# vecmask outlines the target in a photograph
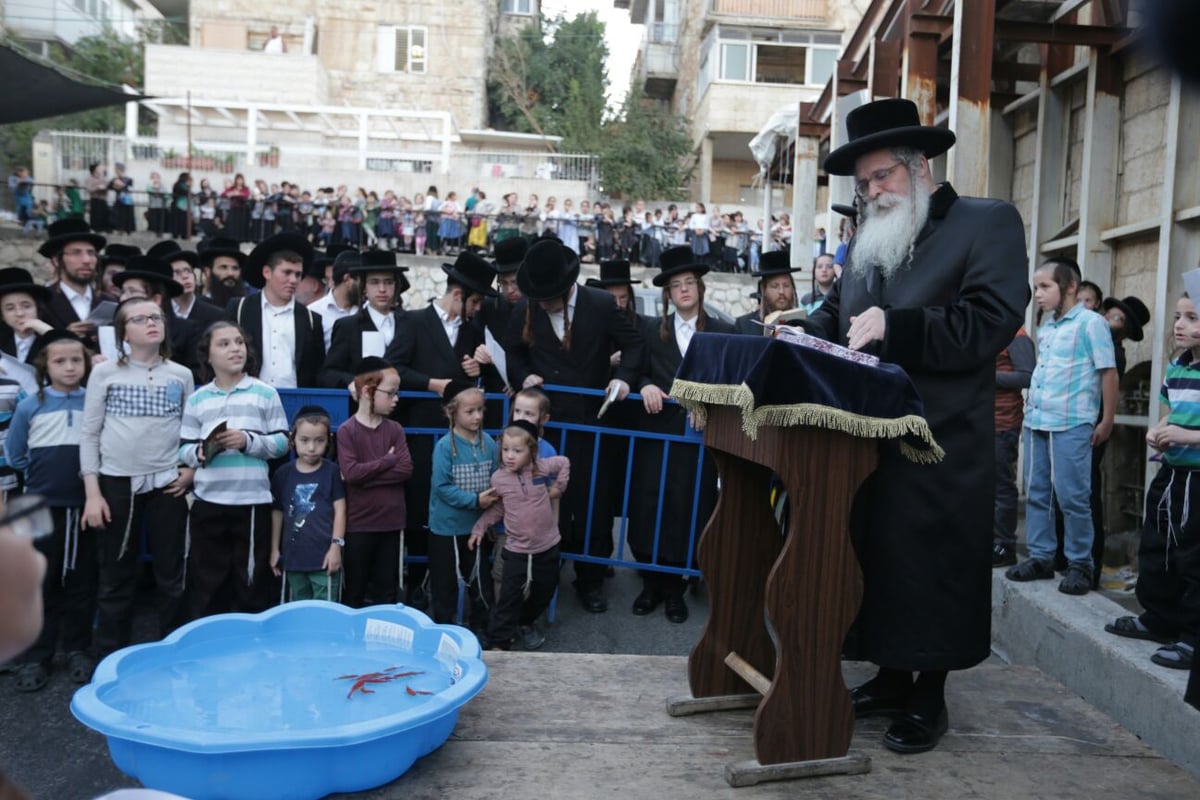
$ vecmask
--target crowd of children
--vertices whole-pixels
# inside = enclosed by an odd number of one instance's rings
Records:
[[[4,446],[10,468],[23,473],[25,494],[42,496],[53,517],[54,533],[36,542],[49,564],[43,587],[46,624],[36,643],[17,657],[17,691],[34,692],[46,686],[60,639],[68,677],[78,684],[90,680],[97,658],[131,643],[134,595],[143,554],[150,555],[156,594],[156,635],[164,636],[186,620],[229,611],[256,612],[288,599],[325,599],[353,605],[397,602],[403,576],[406,483],[414,471],[403,426],[389,418],[400,397],[400,375],[383,358],[365,357],[357,366],[351,393],[358,409],[334,431],[328,412],[317,406],[302,407],[289,426],[278,391],[255,377],[245,333],[235,322],[218,321],[203,333],[198,351],[207,383],[194,389],[191,373],[170,360],[161,306],[137,298],[118,305],[113,324],[123,352],[117,360],[96,360],[80,338],[65,330],[47,331],[34,358],[37,388],[17,403]],[[472,384],[455,382],[442,397],[448,429],[434,447],[430,561],[432,615],[437,622],[470,624],[485,645],[507,650],[519,634],[524,648],[539,648],[545,638],[534,625],[558,585],[556,501],[566,486],[570,467],[565,457],[542,458],[541,426],[549,419],[548,398],[536,388],[519,392],[500,446],[483,429],[484,393]],[[493,551],[491,528],[504,520],[504,533],[495,552],[497,576],[505,563],[508,577],[494,590],[488,559]],[[466,588],[470,606],[459,609],[460,587]]]

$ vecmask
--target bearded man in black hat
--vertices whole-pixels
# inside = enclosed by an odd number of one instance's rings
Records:
[[[174,317],[189,322],[195,332],[196,340],[213,323],[227,319],[224,309],[203,298],[196,292],[197,284],[196,271],[200,263],[198,253],[183,249],[176,240],[165,240],[154,245],[147,252],[148,256],[159,259],[169,269],[172,279],[180,285],[182,292],[171,300],[171,310]]]
[[[790,267],[790,252],[786,250],[778,250],[765,253],[760,258],[759,271],[751,273],[753,277],[759,278],[758,288],[760,296],[759,309],[736,318],[735,324],[737,333],[752,335],[762,335],[764,331],[760,324],[767,315],[779,311],[786,311],[797,307],[798,296],[792,274],[802,269]]]
[[[824,164],[829,175],[853,175],[861,219],[842,277],[804,327],[828,340],[874,354],[906,369],[924,402],[925,415],[946,458],[937,465],[914,465],[893,445],[881,446],[878,469],[864,482],[853,503],[851,534],[864,575],[864,601],[847,646],[848,655],[879,664],[878,676],[851,691],[856,716],[885,715],[895,718],[885,735],[884,746],[903,754],[933,749],[949,724],[943,695],[947,671],[971,668],[989,656],[992,522],[995,477],[993,460],[978,457],[994,445],[993,390],[995,358],[1018,331],[1029,296],[1023,222],[1013,205],[997,200],[958,197],[949,184],[934,184],[928,161],[953,146],[953,132],[921,125],[916,105],[905,99],[889,99],[866,104],[847,115],[849,143],[831,152]]]
[[[84,339],[89,348],[97,349],[95,324],[89,320],[90,312],[103,300],[98,292],[94,291],[93,280],[98,262],[98,253],[106,244],[106,238],[95,233],[83,219],[66,218],[51,224],[48,229],[48,238],[37,251],[51,261],[57,280],[49,286],[51,297],[47,304],[45,320],[55,328],[64,328]]]
[[[531,246],[516,277],[524,299],[515,307],[505,344],[509,385],[516,390],[545,383],[615,391],[622,400],[640,376],[645,358],[645,342],[635,325],[604,290],[575,284],[580,270],[579,256],[556,239],[544,239]],[[561,502],[559,524],[564,552],[584,553],[602,558],[612,555],[612,492],[618,490],[623,474],[623,463],[614,463],[613,450],[602,441],[595,473],[589,476],[586,465],[592,464],[594,436],[585,432],[568,432],[563,453],[574,463],[573,477]],[[575,561],[576,589],[583,608],[597,614],[608,609],[602,586],[606,568],[601,564]],[[602,398],[550,392],[555,420],[595,426]],[[610,353],[622,351],[621,364],[614,370],[610,365]],[[589,484],[594,485],[594,496],[589,515]]]
[[[205,289],[203,296],[219,307],[224,309],[232,300],[247,296],[246,287],[242,275],[246,256],[235,239],[223,237],[213,237],[202,242],[198,248],[199,261]]]

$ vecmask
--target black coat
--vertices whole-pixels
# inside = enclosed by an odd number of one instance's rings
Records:
[[[325,354],[323,327],[320,315],[296,302],[293,309],[295,328],[295,362],[298,388],[315,388],[319,386],[318,374],[324,362]],[[257,378],[263,359],[262,298],[258,295],[244,298],[236,298],[230,301],[226,309],[227,314],[243,328],[249,340],[248,344],[255,354],[256,368],[253,374]]]
[[[39,308],[44,308],[45,314],[41,318],[55,328],[64,329],[70,324],[80,320],[73,307],[63,292],[59,281],[48,286],[51,296],[50,302]],[[104,299],[100,292],[94,290],[90,308],[95,309]],[[98,352],[98,343],[95,336],[89,336],[85,340],[89,348]]]
[[[663,442],[643,439],[635,444],[634,472],[631,484],[629,542],[631,549],[640,560],[649,561],[653,551],[653,536],[657,520],[660,525],[658,563],[686,567],[689,541],[703,529],[714,509],[717,495],[716,470],[711,458],[707,456],[697,478],[700,446],[675,442],[669,448],[669,459],[660,504],[659,483],[663,481],[662,462],[664,447]],[[646,366],[636,388],[639,392],[652,384],[668,394],[683,357],[675,335],[675,313],[667,315],[667,341],[661,337],[661,318],[642,318],[641,327],[647,350]],[[661,413],[650,415],[640,408],[636,428],[648,432],[679,435],[685,433],[686,411],[678,404],[665,404]],[[730,334],[735,333],[735,327],[718,319],[708,318],[704,332]],[[695,484],[699,478],[701,484],[698,497]],[[693,516],[693,501],[698,499],[698,506]]]
[[[757,310],[735,318],[735,332],[739,334],[754,335],[763,335],[763,327],[759,324],[761,321],[760,311]]]
[[[917,465],[905,459],[894,444],[881,445],[879,467],[856,495],[850,528],[864,575],[864,598],[848,655],[896,669],[963,670],[987,658],[990,651],[991,550],[994,495],[994,372],[996,355],[1009,344],[1021,324],[1029,293],[1023,222],[1013,206],[999,200],[959,198],[946,183],[933,194],[928,222],[917,238],[912,263],[885,282],[871,264],[864,275],[856,275],[853,245],[843,275],[805,327],[825,338],[845,345],[851,318],[876,305],[886,311],[885,338],[876,351],[882,359],[905,368],[919,392],[932,433],[947,455],[939,465]]]
[[[197,294],[188,313],[185,318],[202,334],[212,324],[219,321],[229,321],[230,317],[223,308]]]
[[[321,387],[344,389],[354,380],[356,367],[362,358],[362,332],[377,332],[377,328],[370,313],[364,308],[351,315],[335,321],[332,330],[330,347],[323,367],[319,373],[318,380]],[[400,318],[405,312],[399,308],[392,312],[394,321],[394,332],[400,332]]]

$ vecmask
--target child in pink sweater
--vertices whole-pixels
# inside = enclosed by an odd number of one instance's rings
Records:
[[[480,543],[488,527],[503,519],[507,535],[500,558],[505,561],[498,602],[492,613],[488,633],[492,648],[509,650],[519,628],[525,650],[540,648],[546,639],[534,624],[538,616],[547,608],[557,586],[560,537],[551,501],[561,496],[567,485],[570,465],[567,457],[557,456],[545,459],[535,459],[538,447],[538,431],[536,425],[524,420],[514,420],[504,431],[501,438],[501,468],[492,474],[491,485],[499,501],[483,512],[473,528],[467,545],[473,549]]]

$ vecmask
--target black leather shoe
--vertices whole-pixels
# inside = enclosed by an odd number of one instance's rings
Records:
[[[582,606],[588,613],[602,613],[607,611],[608,605],[601,589],[598,587],[594,588],[581,588],[577,590],[577,595]]]
[[[934,749],[942,736],[948,730],[948,716],[945,706],[934,719],[912,712],[903,713],[887,730],[884,737],[884,745],[894,752],[908,754],[926,752]]]
[[[666,616],[669,622],[679,624],[683,623],[688,619],[689,611],[682,595],[671,595],[666,598],[665,603],[665,610]]]
[[[657,608],[661,601],[661,595],[653,588],[645,587],[635,600],[632,607],[632,613],[638,616],[642,616],[650,614]]]
[[[849,690],[856,718],[864,718],[884,716],[897,716],[903,714],[906,710],[909,698],[907,694],[893,693],[886,694],[874,692],[869,685],[865,684]]]

